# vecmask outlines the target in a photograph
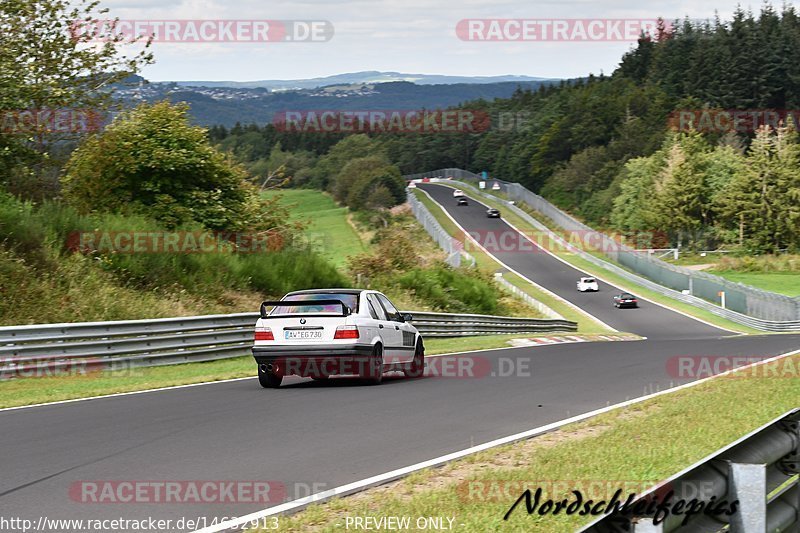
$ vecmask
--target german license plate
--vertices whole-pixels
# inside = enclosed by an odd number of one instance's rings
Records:
[[[322,330],[314,330],[308,331],[300,330],[298,331],[285,331],[285,339],[288,340],[322,339]]]

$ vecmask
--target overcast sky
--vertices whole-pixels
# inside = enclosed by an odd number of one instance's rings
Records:
[[[473,42],[458,39],[455,25],[462,19],[603,19],[704,18],[713,17],[716,10],[726,20],[738,4],[732,0],[690,1],[670,0],[657,1],[623,0],[594,1],[584,0],[339,0],[104,0],[101,5],[110,8],[110,15],[129,20],[235,19],[240,20],[318,20],[331,22],[336,33],[329,41],[308,43],[154,43],[152,47],[157,63],[144,69],[144,76],[152,80],[223,80],[296,79],[367,70],[395,71],[416,73],[481,76],[509,74],[561,78],[613,72],[623,53],[633,45],[629,42]],[[759,10],[761,2],[754,2],[754,7]]]

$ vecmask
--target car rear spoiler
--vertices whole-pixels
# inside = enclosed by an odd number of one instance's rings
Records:
[[[347,316],[353,313],[352,311],[342,300],[330,299],[328,300],[291,301],[263,301],[260,307],[260,315],[262,319],[271,318],[266,311],[268,307],[282,306],[283,307],[297,307],[319,305],[340,305],[342,309],[342,316]],[[330,313],[303,313],[303,316],[330,316]],[[275,315],[278,316],[286,316],[284,315]]]

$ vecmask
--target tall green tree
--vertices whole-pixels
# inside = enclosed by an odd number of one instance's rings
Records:
[[[141,42],[141,50],[129,56],[122,53],[123,36],[106,38],[102,43],[92,42],[98,37],[91,32],[76,31],[80,26],[101,18],[107,18],[107,12],[96,0],[4,0],[0,5],[0,63],[11,57],[15,67],[0,74],[0,92],[12,95],[13,107],[3,109],[37,111],[67,109],[86,114],[102,114],[111,106],[114,84],[139,71],[142,66],[152,62],[148,42]],[[54,184],[60,166],[64,161],[54,149],[54,144],[75,139],[71,132],[54,131],[45,123],[40,123],[33,130],[3,141],[30,148],[35,156],[33,164],[28,167],[28,176],[34,178],[34,188]],[[19,191],[31,190],[24,180]]]

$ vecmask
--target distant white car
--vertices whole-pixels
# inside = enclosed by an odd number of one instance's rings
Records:
[[[501,188],[500,184],[498,182],[494,182],[494,184],[492,186],[492,190],[500,190]]]
[[[453,192],[453,197],[462,197],[465,195],[463,191],[459,189],[455,189]]]
[[[409,377],[420,377],[424,371],[424,344],[418,331],[410,322],[413,316],[399,312],[386,296],[376,291],[355,289],[321,289],[290,292],[279,301],[266,301],[261,304],[261,317],[257,320],[252,352],[258,366],[258,376],[261,387],[278,389],[284,376],[295,375],[317,379],[325,379],[332,375],[358,375],[373,384],[380,383],[384,372],[396,370],[402,371]]]
[[[581,292],[595,292],[599,291],[599,287],[597,282],[595,278],[589,277],[582,277],[577,283],[577,290]]]

